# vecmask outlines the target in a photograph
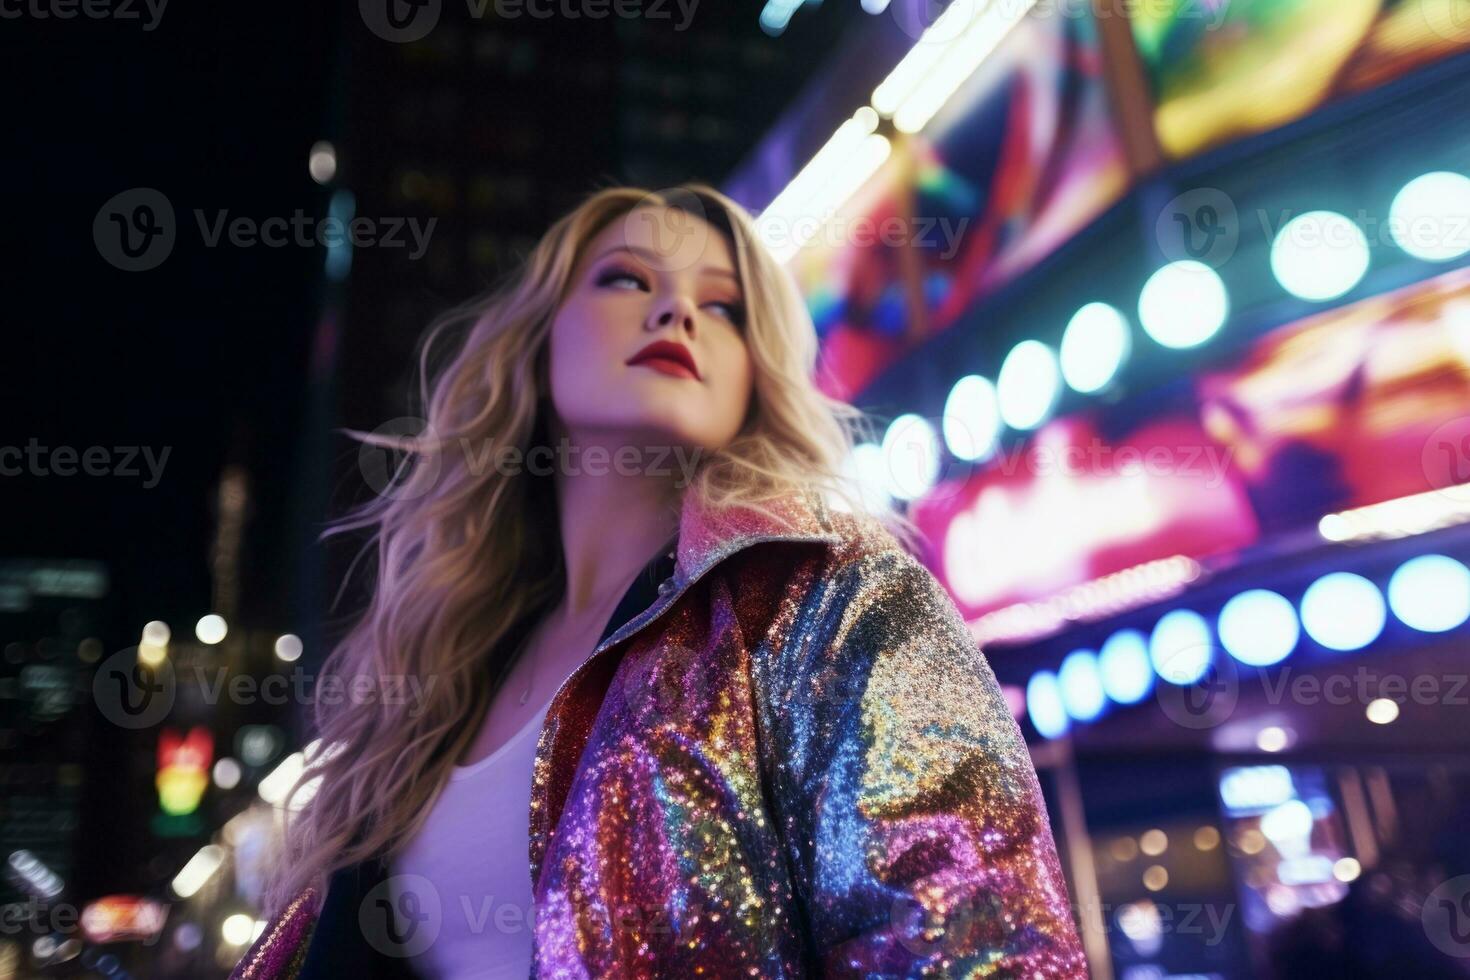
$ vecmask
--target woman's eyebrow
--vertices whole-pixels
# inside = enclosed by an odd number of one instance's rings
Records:
[[[594,259],[594,263],[599,262],[612,253],[622,251],[635,255],[656,266],[668,257],[652,250],[639,246],[617,245],[606,250]],[[701,274],[725,277],[738,282],[738,277],[734,271],[724,268],[706,266],[701,269]]]

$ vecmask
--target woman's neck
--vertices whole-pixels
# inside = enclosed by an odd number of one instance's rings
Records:
[[[620,473],[610,464],[598,467],[575,465],[556,473],[557,504],[565,574],[561,613],[570,619],[600,607],[623,592],[638,571],[666,545],[677,531],[681,494],[669,478],[637,473]],[[618,446],[629,443],[624,437],[601,440],[609,460],[613,460]],[[580,450],[574,461],[583,457],[589,445],[599,444],[582,437],[571,441]]]

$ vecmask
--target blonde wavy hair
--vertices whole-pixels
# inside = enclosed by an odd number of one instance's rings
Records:
[[[485,297],[445,313],[427,332],[418,357],[418,393],[426,423],[420,433],[401,438],[351,431],[362,443],[393,447],[404,454],[387,487],[327,527],[321,538],[353,531],[369,531],[364,553],[376,553],[376,568],[369,604],[322,664],[321,677],[438,678],[410,703],[385,703],[389,698],[316,700],[313,709],[318,745],[282,805],[283,825],[266,872],[264,903],[272,915],[310,884],[324,897],[331,872],[373,857],[391,857],[419,831],[434,797],[471,741],[514,657],[500,643],[515,627],[549,611],[561,595],[563,568],[557,517],[547,485],[524,473],[474,472],[461,447],[512,444],[522,450],[541,444],[548,432],[547,350],[550,328],[585,250],[599,232],[640,206],[663,206],[701,218],[727,236],[748,311],[745,336],[755,370],[751,411],[730,445],[701,455],[685,493],[699,494],[711,507],[754,506],[793,491],[820,493],[844,510],[866,510],[843,470],[855,439],[872,437],[863,413],[820,392],[815,383],[818,349],[813,323],[794,282],[763,245],[750,216],[734,201],[702,182],[659,192],[632,187],[601,188],[551,226],[515,273]],[[430,371],[430,350],[442,336],[457,338],[441,368]]]

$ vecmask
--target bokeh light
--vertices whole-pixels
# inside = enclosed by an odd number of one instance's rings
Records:
[[[1028,340],[1016,345],[1007,356],[1000,370],[997,385],[1000,415],[1003,421],[1012,428],[1024,430],[1035,428],[1048,418],[1060,393],[1060,371],[1056,357],[1050,348],[1038,341]]]
[[[1180,609],[1171,611],[1161,618],[1154,628],[1149,640],[1149,657],[1158,676],[1169,683],[1183,686],[1195,683],[1205,675],[1210,666],[1213,644],[1210,628],[1202,616],[1189,610]]]
[[[944,407],[943,433],[947,448],[958,459],[968,461],[983,461],[993,456],[1003,425],[1001,418],[996,387],[989,379],[978,375],[969,375],[960,379],[951,390]]]
[[[1129,353],[1131,343],[1128,321],[1121,311],[1105,303],[1093,302],[1083,307],[1075,314],[1065,331],[1060,348],[1060,368],[1066,383],[1076,391],[1090,393],[1104,389],[1115,376]]]
[[[1140,323],[1147,334],[1164,347],[1183,349],[1195,347],[1206,342],[1222,328],[1229,314],[1229,299],[1224,283],[1213,269],[1201,262],[1188,260],[1171,263],[1158,270],[1143,287],[1139,307]]]
[[[1466,217],[1470,215],[1470,177],[1454,172],[1440,171],[1423,175],[1408,183],[1397,195],[1391,205],[1389,229],[1396,243],[1408,254],[1425,261],[1442,262],[1456,259],[1470,252],[1470,232],[1466,225]]]
[[[1391,577],[1388,588],[1388,602],[1395,616],[1409,627],[1425,632],[1444,632],[1462,625],[1470,616],[1470,569],[1460,562],[1443,555],[1424,555],[1409,560],[1399,567]]]
[[[1219,615],[1218,628],[1221,644],[1230,655],[1242,663],[1253,666],[1265,666],[1277,663],[1289,655],[1295,647],[1300,637],[1300,627],[1295,608],[1282,596],[1267,589],[1252,589],[1235,596],[1226,603]]]
[[[1331,211],[1317,211],[1298,216],[1280,230],[1271,247],[1271,266],[1276,278],[1287,291],[1300,298],[1313,301],[1323,301],[1337,298],[1347,293],[1361,281],[1370,264],[1369,242],[1362,229],[1346,216]]]
[[[1065,708],[1057,675],[1048,671],[1041,671],[1031,677],[1026,688],[1027,711],[1033,725],[1040,734],[1047,738],[1057,738],[1069,730],[1069,719]]]
[[[1348,651],[1364,648],[1381,634],[1387,619],[1387,607],[1382,593],[1372,582],[1362,576],[1347,572],[1336,572],[1321,577],[1306,590],[1301,601],[1301,622],[1308,635],[1319,644],[1333,650]]]

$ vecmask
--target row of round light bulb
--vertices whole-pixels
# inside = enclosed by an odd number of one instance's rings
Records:
[[[1003,430],[1032,431],[1050,418],[1065,386],[1086,395],[1106,389],[1132,351],[1132,333],[1127,315],[1112,305],[1095,301],[1082,307],[1070,320],[1057,350],[1038,340],[1022,340],[1005,357],[994,382],[980,374],[963,377],[951,388],[943,410],[943,443],[955,459],[982,463],[994,454]],[[1318,211],[1298,216],[1278,231],[1271,248],[1271,268],[1284,289],[1300,298],[1321,302],[1344,296],[1361,281],[1371,263],[1368,237],[1352,219],[1334,212]],[[1138,312],[1141,329],[1164,348],[1189,349],[1205,343],[1225,325],[1231,305],[1225,283],[1210,265],[1188,260],[1169,263],[1152,275],[1141,290]],[[892,420],[879,446],[862,444],[850,466],[868,502],[882,505],[921,498],[937,481],[942,463],[940,436],[922,416],[907,414]],[[1424,261],[1449,261],[1470,253],[1470,237],[1444,216],[1470,214],[1470,179],[1458,173],[1434,172],[1415,179],[1400,191],[1390,209],[1389,233],[1405,252]],[[1428,226],[1436,234],[1420,234]]]
[[[162,658],[172,637],[170,627],[162,621],[154,620],[146,624],[142,631],[140,643],[140,655],[147,661],[156,662]],[[199,618],[195,626],[195,638],[205,645],[218,645],[228,635],[228,626],[223,617],[212,613]],[[303,645],[299,637],[293,634],[284,634],[276,638],[274,645],[275,656],[283,662],[293,662],[301,656]]]
[[[207,645],[216,645],[224,640],[228,632],[228,626],[224,618],[212,613],[201,617],[195,625],[195,636],[198,641]],[[141,646],[162,651],[172,639],[171,628],[162,621],[154,620],[145,625],[142,632]]]
[[[1066,733],[1072,721],[1089,722],[1100,716],[1110,701],[1124,706],[1140,702],[1154,689],[1155,677],[1176,685],[1191,685],[1205,678],[1216,642],[1239,663],[1260,668],[1281,662],[1297,647],[1302,631],[1327,650],[1346,652],[1362,649],[1377,639],[1385,627],[1389,610],[1402,623],[1420,632],[1441,633],[1463,625],[1470,617],[1470,568],[1446,555],[1424,555],[1406,561],[1390,576],[1386,597],[1372,581],[1351,572],[1333,572],[1318,579],[1304,592],[1299,607],[1278,593],[1265,589],[1246,590],[1227,601],[1217,616],[1214,633],[1203,616],[1188,609],[1171,610],[1158,621],[1149,636],[1129,628],[1113,633],[1096,652],[1078,649],[1065,657],[1057,672],[1041,671],[1032,676],[1026,688],[1027,712],[1038,731],[1050,739]],[[1395,720],[1397,712],[1375,702],[1367,716],[1380,725]]]
[[[1332,211],[1317,211],[1298,216],[1281,229],[1271,245],[1271,265],[1278,282],[1293,295],[1311,301],[1328,301],[1342,296],[1357,286],[1371,265],[1371,245],[1365,231],[1348,216]],[[1470,253],[1470,238],[1460,217],[1470,213],[1470,179],[1459,173],[1441,171],[1425,174],[1406,185],[1390,205],[1388,231],[1395,244],[1412,257],[1429,262],[1448,262]]]

